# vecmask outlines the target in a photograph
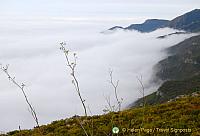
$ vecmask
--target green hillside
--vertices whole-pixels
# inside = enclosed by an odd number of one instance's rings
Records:
[[[152,105],[153,104],[161,103],[169,101],[181,95],[187,95],[200,90],[200,35],[198,35],[185,40],[182,42],[176,45],[171,47],[166,50],[170,55],[169,57],[160,61],[155,67],[156,71],[154,81],[156,82],[161,81],[159,80],[165,81],[157,91],[145,97],[146,104]],[[141,98],[129,106],[138,106],[142,105],[143,101],[143,99]]]
[[[162,103],[175,99],[177,97],[183,97],[181,96],[192,94],[194,92],[200,91],[200,76],[194,76],[194,77],[184,80],[173,80],[164,82],[160,88],[155,92],[151,94],[146,96],[145,99],[146,104],[149,105],[157,104]],[[142,105],[143,101],[143,99],[141,98],[139,99],[131,105],[130,106],[138,107],[138,106]]]
[[[164,104],[160,104],[152,106],[148,106],[144,108],[135,108],[115,113],[111,113],[99,116],[85,117],[74,116],[74,117],[62,120],[52,122],[51,124],[45,125],[40,127],[40,132],[38,131],[39,129],[37,128],[30,130],[13,131],[8,133],[6,136],[41,136],[41,132],[43,136],[85,136],[84,132],[80,125],[80,122],[88,134],[90,136],[93,134],[93,136],[118,136],[140,135],[143,136],[147,135],[166,136],[176,135],[185,136],[190,136],[188,135],[195,136],[200,135],[200,93],[194,93],[191,95],[189,95]],[[118,134],[112,134],[111,130],[116,125],[120,130]]]
[[[161,61],[155,66],[157,70],[156,76],[157,78],[165,81],[166,80],[181,80],[193,77],[200,74],[200,35],[189,38],[178,44],[167,49],[167,53],[172,54],[167,58]]]

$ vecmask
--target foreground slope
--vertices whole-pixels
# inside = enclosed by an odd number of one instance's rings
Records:
[[[200,93],[194,93],[191,95],[185,96],[182,98],[176,99],[173,101],[164,104],[160,104],[152,106],[148,106],[139,108],[135,108],[115,113],[109,113],[101,116],[83,117],[76,116],[71,118],[66,119],[52,122],[52,123],[47,125],[41,126],[40,130],[44,136],[84,136],[85,134],[83,130],[80,125],[80,122],[86,131],[87,131],[89,135],[93,134],[95,136],[108,136],[112,135],[111,129],[115,126],[119,127],[120,131],[119,130],[118,136],[128,136],[132,134],[139,135],[139,129],[140,131],[140,135],[154,135],[161,136],[165,135],[168,136],[175,135],[185,136],[189,135],[194,136],[200,135]],[[41,136],[37,128],[30,130],[25,130],[9,132],[7,135],[12,136]],[[151,128],[153,132],[151,132]]]

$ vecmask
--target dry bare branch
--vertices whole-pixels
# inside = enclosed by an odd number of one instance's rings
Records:
[[[105,106],[105,110],[104,108],[103,111],[105,113],[111,112],[113,112],[116,111],[112,108],[116,107],[112,105],[110,100],[110,96],[104,96],[106,102],[108,106]]]
[[[116,83],[114,83],[113,78],[113,72],[111,69],[109,72],[110,80],[109,81],[113,88],[114,88],[114,92],[118,107],[118,111],[122,111],[121,110],[122,99],[123,101],[122,97],[121,100],[119,100],[118,95],[117,89],[119,84],[119,80],[116,81]]]
[[[66,43],[65,42],[61,42],[60,45],[60,50],[63,51],[64,54],[66,59],[67,65],[71,71],[72,83],[74,86],[77,93],[82,104],[84,111],[86,117],[87,115],[87,110],[85,104],[85,99],[83,99],[81,93],[79,85],[79,83],[75,74],[75,70],[77,63],[76,64],[77,60],[77,57],[75,52],[73,55],[73,59],[75,60],[71,61],[69,58],[70,52],[65,47]]]
[[[145,105],[145,90],[144,85],[142,79],[143,81],[142,76],[141,74],[140,77],[136,77],[141,87],[142,88],[138,91],[142,94],[143,104],[144,107]]]
[[[141,87],[141,89],[139,90],[142,95],[143,105],[143,118],[142,125],[140,126],[144,126],[143,125],[145,118],[144,119],[145,113],[145,105],[146,107],[145,103],[146,105],[145,98],[145,88],[143,82],[142,75],[139,76],[141,77],[136,77]]]
[[[23,95],[28,106],[31,114],[38,128],[39,128],[40,124],[39,126],[39,121],[37,115],[37,114],[33,106],[30,102],[27,95],[26,94],[24,88],[25,88],[25,84],[23,83],[18,83],[15,78],[15,77],[10,75],[8,71],[9,65],[4,66],[0,65],[0,69],[7,75],[8,79],[22,91]]]

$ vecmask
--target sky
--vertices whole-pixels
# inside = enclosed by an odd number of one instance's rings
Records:
[[[126,1],[118,0],[17,0],[1,0],[0,8],[0,12],[1,18],[32,18],[34,17],[38,19],[45,19],[49,18],[54,19],[63,19],[68,20],[83,21],[87,20],[91,21],[114,22],[117,24],[127,25],[129,23],[137,22],[141,22],[148,18],[158,18],[171,19],[177,16],[196,8],[199,8],[200,1],[196,0],[161,0],[163,1],[157,0],[148,0],[148,2],[145,0],[124,0]]]
[[[140,97],[139,91],[140,87],[136,79],[137,76],[142,75],[146,89],[146,93],[150,93],[156,90],[159,86],[159,84],[154,85],[150,84],[153,72],[153,66],[160,60],[168,56],[162,51],[168,47],[180,42],[194,34],[174,36],[164,39],[155,39],[158,36],[178,31],[167,28],[144,34],[134,31],[129,32],[119,31],[112,33],[100,33],[115,25],[119,25],[126,26],[133,23],[142,23],[145,19],[154,18],[173,19],[173,18],[198,7],[200,2],[196,0],[161,0],[151,0],[147,2],[144,0],[128,0],[124,1],[118,0],[83,0],[55,0],[0,0],[0,63],[4,65],[9,64],[9,71],[16,79],[20,83],[22,82],[26,84],[26,92],[31,102],[34,106],[39,116],[39,120],[41,124],[46,124],[56,120],[66,118],[78,114],[82,115],[83,111],[79,100],[71,82],[70,73],[66,66],[66,62],[63,55],[58,46],[60,42],[66,41],[68,50],[78,53],[77,74],[82,92],[83,97],[86,99],[86,103],[90,108],[93,114],[102,114],[102,111],[106,104],[105,97],[110,96],[113,104],[116,102],[113,96],[113,90],[109,82],[109,69],[113,69],[113,76],[114,80],[119,80],[119,96],[123,98],[123,108]],[[17,129],[20,124],[22,129],[27,128],[32,128],[34,124],[22,94],[18,88],[11,83],[3,72],[0,72],[0,99],[1,97],[0,105],[1,109],[0,116],[0,131],[8,131]]]

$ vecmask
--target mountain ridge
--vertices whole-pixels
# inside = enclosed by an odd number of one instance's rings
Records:
[[[169,24],[169,21],[168,20],[158,19],[149,19],[144,22],[145,23],[139,24],[133,24],[123,29],[130,30],[134,30],[132,29],[142,32],[151,32],[156,30],[156,29],[164,27],[168,22]]]
[[[167,27],[175,29],[182,30],[189,32],[199,32],[200,30],[200,9],[195,9],[191,11],[177,17],[171,20],[159,19],[147,19],[144,23],[140,24],[132,24],[127,27],[117,26],[113,27],[109,29],[107,29],[111,31],[119,29],[126,30],[135,30],[144,33],[146,33],[154,31],[160,28],[164,28]]]
[[[195,32],[200,30],[200,9],[195,9],[182,15],[175,18],[168,23],[170,24],[167,24],[168,27],[180,30],[183,30],[191,32]],[[195,27],[196,26],[198,27]]]

